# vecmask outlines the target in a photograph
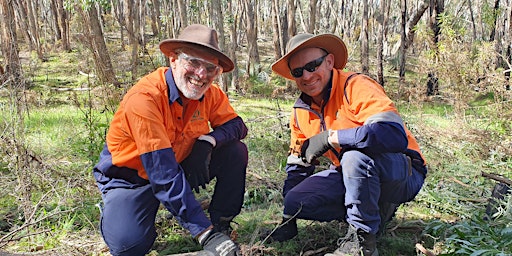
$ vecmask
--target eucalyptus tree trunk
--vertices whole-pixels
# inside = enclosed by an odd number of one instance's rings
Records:
[[[388,9],[390,0],[381,0],[379,6],[380,12],[378,18],[380,24],[378,33],[377,48],[377,81],[383,86],[385,85],[383,61],[383,49],[384,43],[386,36],[386,30],[388,15]]]
[[[438,45],[441,33],[440,25],[438,19],[438,15],[444,12],[444,0],[430,0],[430,15],[429,24],[433,33],[433,37],[432,39],[434,43],[433,48],[436,53],[434,56],[438,56]],[[433,70],[428,73],[427,88],[427,96],[438,95],[439,93],[439,87],[437,75]],[[438,61],[437,57],[434,61],[434,66]]]
[[[119,25],[120,43],[120,48],[123,52],[126,49],[125,44],[124,36],[126,27],[126,21],[124,13],[124,0],[118,0],[120,1],[115,0],[117,1],[112,1],[113,6],[112,7],[113,13],[114,11],[114,16],[116,19]]]
[[[471,1],[472,0],[467,0],[468,8],[470,13],[471,25],[473,33],[473,40],[477,40],[477,31],[475,22],[474,15],[472,7],[473,5]]]
[[[316,17],[317,9],[317,0],[309,0],[309,19],[308,32],[314,34],[316,30],[316,25],[317,21]]]
[[[19,56],[14,9],[16,5],[14,0],[2,0],[0,3],[0,37],[2,54],[8,66],[6,68],[2,86],[7,85],[9,96],[9,113],[4,113],[9,117],[5,121],[11,123],[6,125],[7,128],[0,134],[0,144],[5,145],[5,150],[8,157],[6,159],[9,170],[13,172],[16,176],[17,187],[13,194],[18,198],[20,203],[18,207],[24,213],[24,218],[27,223],[31,221],[34,209],[32,205],[32,191],[33,187],[32,178],[32,174],[35,170],[31,170],[28,156],[25,153],[25,146],[24,117],[26,113],[26,104],[24,104],[24,99],[23,94],[26,89],[26,84],[23,78],[21,64]]]
[[[178,11],[179,17],[179,21],[178,30],[180,30],[179,28],[185,28],[187,25],[188,27],[188,21],[187,8],[186,1],[184,0],[177,0]]]
[[[44,60],[42,48],[40,43],[39,32],[38,27],[39,27],[35,9],[33,1],[17,0],[10,2],[14,7],[17,14],[18,14],[19,20],[18,24],[20,25],[27,42],[29,43],[30,50],[35,50],[37,53],[39,59]]]
[[[160,0],[153,0],[151,6],[150,11],[151,15],[151,25],[153,36],[160,38],[161,33],[162,23],[160,17],[161,17],[160,6]]]
[[[404,82],[405,76],[405,65],[406,57],[405,59],[406,49],[405,45],[406,39],[406,31],[407,9],[407,0],[401,0],[401,27],[400,25],[401,31],[401,40],[399,54],[399,78],[400,82]]]
[[[247,73],[251,76],[255,76],[261,72],[260,59],[258,49],[257,39],[258,33],[257,26],[256,22],[257,20],[254,14],[253,3],[249,0],[243,0],[244,4],[245,12],[245,16],[247,36],[248,50],[249,56],[246,66]]]
[[[60,39],[61,41],[62,35],[61,30],[59,24],[59,17],[57,9],[57,5],[56,0],[50,0],[50,9],[52,16],[52,24],[55,34],[54,32],[55,39],[54,37],[55,42],[58,42]]]
[[[228,16],[230,16],[228,24],[229,24],[230,38],[230,45],[228,48],[228,55],[232,60],[235,64],[234,70],[228,75],[231,80],[231,86],[238,92],[240,91],[239,76],[239,68],[238,70],[236,51],[238,47],[238,43],[237,36],[238,35],[237,28],[238,11],[233,6],[232,1],[227,1],[228,6],[227,11],[228,9]]]
[[[364,74],[369,75],[369,51],[368,36],[369,38],[368,31],[368,0],[363,0],[362,2],[363,6],[363,10],[361,24],[362,24],[361,29],[360,42],[361,40],[361,72]]]
[[[417,24],[429,6],[429,0],[424,0],[424,2],[420,5],[415,13],[411,17],[407,25],[407,31],[405,48],[408,49],[411,44],[412,44],[414,40],[415,30],[414,28]]]
[[[213,28],[217,30],[219,43],[219,48],[224,51],[226,50],[225,36],[224,25],[224,14],[222,10],[222,2],[219,0],[210,0],[211,8],[211,15],[210,15],[213,26]],[[219,82],[225,92],[227,92],[229,83],[227,82],[228,78],[226,75],[221,75],[219,78]]]
[[[55,0],[55,1],[57,5],[57,12],[61,34],[62,49],[68,52],[72,51],[71,50],[70,42],[69,37],[69,18],[68,20],[69,15],[68,11],[64,8],[64,1],[62,0]]]
[[[95,66],[96,73],[100,82],[113,84],[117,86],[119,85],[112,65],[110,56],[104,40],[104,35],[100,23],[97,9],[95,3],[93,3],[84,10],[81,6],[77,5],[75,7],[75,11],[80,14],[81,20],[84,25],[83,38],[80,38],[82,43],[91,51]]]
[[[288,31],[287,29],[288,38],[290,38],[296,35],[297,31],[297,26],[295,17],[296,15],[297,6],[295,4],[295,0],[287,0],[287,4],[288,16],[287,14]],[[286,45],[287,43],[288,39],[285,43]]]
[[[282,30],[280,29],[281,25],[279,12],[280,0],[275,0],[273,1],[272,2],[271,9],[271,13],[273,30],[276,33],[273,33],[272,38],[274,54],[274,60],[275,60],[279,59],[282,55],[281,40]]]
[[[499,10],[500,2],[500,0],[495,0],[492,14],[493,18],[493,22],[491,30],[491,32],[489,40],[491,42],[495,41],[497,26],[497,22],[498,18],[497,18]]]

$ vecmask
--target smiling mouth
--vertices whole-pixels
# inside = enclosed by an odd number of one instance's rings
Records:
[[[191,77],[188,80],[190,84],[191,84],[197,87],[202,88],[206,86],[206,83],[201,82],[198,80]]]

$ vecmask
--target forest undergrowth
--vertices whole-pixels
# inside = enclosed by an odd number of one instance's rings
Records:
[[[0,176],[3,188],[0,193],[0,254],[57,255],[109,255],[98,229],[100,196],[92,177],[91,170],[103,145],[106,129],[120,99],[130,84],[120,87],[97,84],[94,77],[83,73],[80,68],[91,64],[77,52],[51,56],[47,62],[37,62],[32,56],[26,56],[27,83],[31,86],[20,94],[14,95],[6,88],[0,88],[1,145]],[[388,69],[386,90],[399,109],[409,129],[416,135],[428,162],[429,172],[425,185],[414,201],[401,206],[379,243],[380,255],[425,255],[429,252],[438,255],[512,255],[512,199],[508,193],[502,200],[495,200],[491,212],[489,200],[498,181],[484,177],[481,173],[492,173],[512,180],[512,92],[506,90],[493,73],[488,73],[488,79],[477,84],[464,72],[447,73],[463,58],[456,54],[446,56],[444,71],[439,73],[442,86],[438,95],[425,97],[426,75],[420,71],[411,67],[404,83],[397,82],[394,68]],[[337,248],[337,241],[346,231],[346,224],[338,222],[323,223],[299,220],[299,234],[296,239],[283,243],[264,243],[266,234],[279,224],[282,207],[281,185],[285,177],[284,168],[289,140],[288,117],[297,91],[288,90],[282,81],[271,74],[257,78],[245,79],[244,92],[228,91],[232,105],[247,123],[250,132],[245,140],[249,150],[246,191],[242,213],[234,220],[237,239],[246,255],[322,255]],[[158,213],[156,225],[159,235],[150,255],[163,255],[199,250],[199,246],[163,208]],[[207,203],[212,191],[211,185],[196,196]],[[13,105],[12,101],[21,98],[22,105]],[[459,64],[458,70],[473,68]],[[156,63],[146,66],[148,72]]]

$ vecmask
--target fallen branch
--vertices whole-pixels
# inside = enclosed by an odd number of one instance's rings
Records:
[[[417,243],[416,246],[416,248],[424,254],[428,256],[436,256],[435,254],[422,246],[421,244]]]
[[[482,171],[481,175],[484,177],[492,179],[506,184],[512,186],[512,180],[509,179],[498,174],[488,173]]]

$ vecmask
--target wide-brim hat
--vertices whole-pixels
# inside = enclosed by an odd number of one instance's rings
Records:
[[[192,24],[183,29],[177,39],[167,39],[160,42],[159,47],[163,54],[168,56],[177,49],[185,47],[188,48],[205,50],[218,58],[220,66],[222,67],[224,73],[232,71],[234,68],[234,64],[232,60],[219,49],[218,42],[218,36],[216,30],[200,24]]]
[[[291,80],[294,79],[290,72],[289,63],[289,58],[301,49],[310,48],[321,48],[334,55],[334,67],[338,69],[343,69],[347,63],[348,57],[348,52],[345,43],[338,37],[332,34],[326,34],[316,35],[306,33],[296,35],[290,39],[286,47],[286,54],[278,60],[272,64],[272,70],[281,76]]]

